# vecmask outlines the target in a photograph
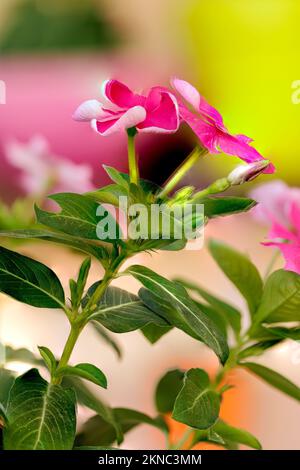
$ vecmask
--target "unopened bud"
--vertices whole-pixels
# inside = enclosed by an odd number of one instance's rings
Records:
[[[269,160],[262,160],[245,165],[240,165],[237,167],[228,175],[227,179],[230,185],[239,185],[250,181],[254,179],[262,173],[270,163]]]

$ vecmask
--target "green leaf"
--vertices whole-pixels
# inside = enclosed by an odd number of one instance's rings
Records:
[[[44,362],[40,359],[35,356],[31,351],[25,348],[19,348],[15,349],[8,345],[5,345],[5,361],[6,363],[15,362],[20,362],[29,364],[40,365],[44,365]]]
[[[216,310],[211,307],[211,306],[194,300],[195,303],[203,313],[204,313],[211,319],[212,319],[215,324],[221,332],[226,339],[227,341],[227,330],[228,324],[225,319],[223,315],[222,315]]]
[[[220,420],[213,426],[213,430],[226,441],[234,442],[240,444],[246,445],[247,446],[258,450],[262,449],[260,442],[253,435],[246,431],[229,425]]]
[[[285,339],[291,339],[295,341],[299,341],[300,339],[300,328],[298,327],[293,328],[277,327],[270,327],[266,328],[267,333],[269,333],[280,338]]]
[[[58,385],[51,385],[41,378],[41,377],[36,369],[32,369],[22,376],[17,378],[11,390],[7,411],[7,416],[9,424],[4,430],[4,449],[9,450],[65,450],[72,449],[75,436],[76,425],[75,402],[75,396],[73,390],[66,390]]]
[[[244,349],[238,354],[238,358],[239,360],[244,359],[248,357],[254,356],[258,356],[262,355],[265,351],[279,344],[282,340],[282,338],[275,338],[277,339],[273,339],[256,343]]]
[[[200,310],[188,295],[185,289],[180,285],[166,279],[147,268],[142,266],[134,265],[127,269],[126,272],[132,275],[146,287],[146,291],[142,289],[139,294],[143,301],[145,303],[158,314],[164,317],[168,323],[184,331],[193,337],[203,342],[215,352],[223,363],[228,358],[228,347],[224,336],[210,318]]]
[[[101,399],[100,401],[99,397],[94,395],[91,391],[80,378],[73,376],[64,376],[62,382],[62,386],[65,388],[73,388],[76,394],[77,402],[86,407],[94,411],[101,417],[104,422],[109,424],[114,430],[116,437],[117,441],[119,444],[122,442],[123,438],[122,430],[117,422],[112,409]]]
[[[141,328],[142,333],[148,341],[152,344],[154,344],[161,338],[170,331],[171,331],[173,327],[171,326],[159,326],[153,323],[150,323]]]
[[[46,266],[39,262],[0,246],[0,290],[15,299],[30,305],[41,308],[64,308],[64,291],[58,278],[54,272]]]
[[[239,334],[241,329],[241,313],[237,309],[227,302],[215,296],[204,289],[200,286],[191,282],[181,279],[175,279],[175,281],[180,283],[187,289],[189,289],[197,293],[220,314],[224,317],[231,327],[233,331],[237,334]]]
[[[239,365],[247,369],[252,372],[259,377],[272,386],[277,389],[299,401],[300,401],[300,388],[294,384],[289,380],[283,376],[276,372],[266,367],[259,364],[248,362],[240,362]]]
[[[114,443],[116,439],[115,430],[107,423],[102,420],[100,416],[95,416],[91,418],[84,424],[82,429],[76,439],[76,446],[109,446]],[[166,425],[160,418],[151,418],[145,414],[132,409],[120,408],[116,408],[113,410],[116,421],[119,423],[124,434],[141,424],[147,424],[155,427],[164,432],[168,431]]]
[[[68,375],[72,375],[80,377],[90,381],[104,388],[107,388],[107,380],[103,372],[97,367],[91,364],[87,363],[82,363],[75,366],[68,366],[60,368],[57,372],[56,376]]]
[[[300,276],[294,272],[288,271],[282,269],[272,273],[268,279],[267,279],[260,305],[255,315],[254,319],[255,325],[264,322],[269,323],[295,321],[300,321]]]
[[[209,219],[218,217],[222,216],[226,216],[238,213],[247,211],[253,208],[257,203],[253,200],[248,198],[234,197],[228,196],[230,197],[208,197],[199,199],[199,201],[193,197],[193,203],[199,203],[204,204],[204,211],[205,217],[208,217]]]
[[[112,184],[92,192],[86,193],[86,195],[94,199],[99,202],[111,204],[117,207],[119,207],[119,202],[120,204],[119,198],[122,197],[128,197],[128,189],[126,189],[122,186],[118,184]]]
[[[157,385],[155,393],[155,402],[157,411],[161,413],[168,413],[173,411],[175,401],[177,396],[183,385],[184,372],[178,369],[174,369],[169,371],[162,377]]]
[[[92,321],[91,324],[96,332],[97,332],[98,336],[115,351],[119,359],[123,358],[122,357],[122,351],[120,347],[113,337],[110,335],[104,327],[96,321]]]
[[[117,448],[106,446],[78,446],[80,447],[75,447],[74,450],[84,451],[85,450],[89,450],[93,451],[98,450],[119,450],[119,448]]]
[[[105,165],[103,165],[103,167],[106,172],[111,179],[113,181],[126,189],[128,189],[128,179],[124,176],[125,174],[112,167]]]
[[[190,369],[185,375],[184,384],[176,399],[173,414],[173,418],[178,421],[198,429],[206,429],[212,426],[218,418],[220,409],[220,395],[211,387],[208,375],[204,370],[198,369]]]
[[[108,329],[116,333],[123,333],[139,329],[150,323],[154,323],[159,325],[166,326],[167,325],[166,321],[158,316],[144,305],[140,298],[135,295],[116,287],[108,287],[97,305],[96,309],[90,317],[90,320],[94,320],[99,322]],[[97,282],[90,287],[83,301],[83,305],[84,307],[100,283]]]
[[[53,353],[46,347],[38,346],[38,349],[47,367],[51,374],[53,374],[55,371],[57,364],[57,362]]]
[[[1,367],[0,370],[0,402],[6,410],[9,394],[15,380],[15,373],[7,369],[5,369]]]
[[[66,245],[67,246],[93,256],[102,262],[103,266],[107,265],[110,255],[108,251],[105,247],[100,245],[99,243],[92,240],[88,240],[78,237],[73,237],[69,235],[51,231],[47,230],[32,229],[30,230],[17,230],[6,232],[8,231],[0,231],[0,236],[13,238],[20,239],[39,239],[58,244]]]
[[[121,232],[116,220],[112,216],[106,209],[90,197],[73,193],[60,193],[48,197],[54,201],[63,209],[59,212],[48,212],[36,207],[35,209],[38,222],[61,232],[74,236],[86,239],[99,240],[111,243],[115,243],[119,240]]]
[[[215,260],[224,273],[237,288],[246,300],[251,314],[253,315],[256,311],[260,303],[263,289],[263,282],[257,269],[251,261],[247,257],[224,244],[215,240],[211,240],[209,244],[209,250]]]

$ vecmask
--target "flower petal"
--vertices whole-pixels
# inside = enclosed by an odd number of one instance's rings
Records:
[[[77,121],[85,121],[87,122],[92,120],[93,119],[100,119],[102,118],[104,113],[103,111],[102,104],[96,100],[88,100],[84,102],[76,109],[76,110],[73,115],[73,119]]]
[[[145,101],[145,97],[133,93],[126,85],[122,83],[117,80],[108,80],[104,82],[102,89],[104,96],[111,102],[120,108],[126,109],[132,107],[140,105],[143,106]]]
[[[174,89],[190,104],[193,106],[196,111],[199,111],[200,107],[201,96],[200,95],[196,88],[186,81],[173,77],[175,78],[171,78],[171,84]]]
[[[164,90],[159,87],[153,87],[150,91],[145,103],[145,106],[147,113],[146,119],[142,123],[137,126],[137,129],[142,132],[171,133],[177,132],[180,122],[178,104],[176,98],[169,92]]]
[[[179,105],[180,116],[190,127],[197,136],[203,145],[207,148],[210,153],[215,154],[220,153],[216,145],[217,139],[217,131],[216,127],[208,123],[201,119],[187,108],[187,107],[183,105]]]
[[[136,106],[131,108],[127,111],[118,113],[111,114],[111,118],[102,121],[94,120],[92,122],[92,128],[103,136],[110,135],[117,132],[124,131],[129,128],[134,127],[138,124],[145,120],[146,116],[146,109],[140,106]]]
[[[236,156],[248,163],[255,162],[264,159],[264,158],[257,150],[241,140],[241,139],[227,133],[223,132],[219,132],[217,139],[217,144],[221,151],[230,155]],[[274,173],[275,169],[274,165],[270,163],[263,173]]]

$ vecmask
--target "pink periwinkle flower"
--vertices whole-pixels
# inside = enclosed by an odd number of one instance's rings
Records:
[[[21,171],[20,180],[22,187],[27,194],[41,194],[48,190],[58,192],[74,192],[83,193],[94,189],[92,182],[92,171],[91,167],[85,164],[78,164],[66,159],[52,154],[49,148],[48,142],[41,136],[34,136],[26,145],[17,141],[12,141],[7,144],[5,149],[7,161],[13,166]]]
[[[224,124],[221,114],[206,101],[192,85],[185,81],[174,77],[171,81],[172,86],[178,92],[179,111],[181,119],[187,123],[198,137],[203,146],[207,148],[209,152],[214,154],[222,152],[231,155],[236,156],[248,163],[256,162],[265,159],[256,149],[249,145],[252,139],[244,135],[231,135]],[[273,173],[275,170],[274,166],[270,163],[263,173]]]
[[[285,269],[300,273],[300,189],[290,187],[280,180],[276,180],[259,186],[252,191],[250,196],[259,203],[252,211],[255,218],[259,221],[271,226],[268,235],[268,241],[262,243],[267,246],[274,246],[279,248],[285,260]]]
[[[102,87],[103,95],[103,103],[96,100],[88,100],[81,104],[74,113],[73,118],[78,121],[86,121],[91,122],[92,128],[103,136],[105,136],[134,127],[140,132],[172,133],[176,132],[179,126],[179,114],[177,101],[173,94],[167,89],[160,87],[155,87],[151,88],[147,95],[143,95],[134,93],[124,84],[116,80],[109,80],[104,82]]]

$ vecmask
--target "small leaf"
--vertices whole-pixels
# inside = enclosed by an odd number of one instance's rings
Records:
[[[118,170],[112,167],[105,165],[103,165],[103,167],[106,172],[111,179],[113,181],[119,185],[124,187],[126,190],[128,187],[128,180],[125,176],[124,178],[124,173],[119,172]]]
[[[97,307],[90,317],[90,320],[95,320],[111,331],[117,333],[123,333],[139,329],[150,323],[153,323],[164,326],[168,325],[165,320],[158,316],[144,305],[144,304],[139,297],[124,290],[116,287],[108,287],[97,305]],[[85,298],[83,300],[83,305],[84,307],[100,283],[97,282],[90,287]]]
[[[10,347],[12,346],[5,345],[5,361],[6,363],[15,362],[20,362],[28,364],[37,365],[44,365],[44,364],[43,360],[38,358],[29,350],[25,348],[17,348],[17,349]]]
[[[241,313],[234,307],[230,304],[219,298],[210,293],[198,285],[181,279],[175,279],[176,281],[181,283],[186,289],[189,289],[197,293],[207,302],[218,312],[224,317],[231,327],[233,331],[237,334],[239,334],[241,329]]]
[[[223,363],[228,358],[228,347],[224,336],[210,318],[201,311],[188,295],[185,289],[180,285],[168,280],[145,267],[134,265],[127,269],[126,273],[129,273],[142,283],[146,290],[140,290],[139,295],[145,304],[159,315],[165,318],[168,323],[184,331],[195,338],[203,342],[215,352]]]
[[[107,331],[104,327],[96,321],[92,321],[91,324],[101,339],[110,346],[112,347],[112,348],[116,353],[119,359],[123,358],[122,357],[122,352],[120,347],[116,341],[114,339]]]
[[[5,409],[6,409],[8,401],[10,391],[14,383],[15,379],[15,373],[7,369],[0,367],[0,402]]]
[[[300,321],[300,311],[299,307],[300,301],[300,276],[294,272],[288,271],[282,269],[272,273],[267,280],[259,308],[255,315],[254,320],[255,324],[258,324],[262,322],[273,323],[277,322]]]
[[[200,429],[206,429],[212,426],[218,418],[220,409],[220,395],[214,390],[211,387],[208,375],[204,370],[198,369],[190,369],[185,375],[183,387],[176,399],[173,414],[173,418],[178,421],[193,427]]]
[[[248,198],[234,197],[228,196],[230,197],[209,197],[198,199],[193,197],[193,203],[199,203],[204,204],[204,211],[205,217],[208,217],[210,219],[222,216],[228,216],[234,214],[248,211],[254,207],[257,203],[253,200]]]
[[[175,401],[177,396],[183,385],[184,373],[183,371],[176,369],[169,371],[162,377],[157,385],[155,393],[155,398],[156,408],[158,412],[163,413],[168,413],[173,411]]]
[[[49,227],[70,235],[86,239],[99,240],[111,243],[116,243],[119,239],[121,235],[120,229],[116,221],[108,211],[90,197],[73,193],[60,193],[48,197],[54,201],[63,209],[59,212],[48,212],[36,207],[35,209],[38,222]]]
[[[290,339],[295,341],[299,341],[300,339],[300,328],[295,327],[295,328],[275,327],[270,327],[266,328],[267,333],[269,333],[280,338],[285,339]]]
[[[58,278],[53,271],[43,264],[30,258],[14,252],[3,247],[0,247],[0,290],[15,299],[30,305],[41,308],[64,308],[64,291]]]
[[[256,343],[244,349],[238,354],[238,358],[239,360],[244,359],[248,357],[255,356],[259,356],[265,352],[267,350],[279,344],[282,340],[282,338],[275,338],[277,339],[273,339]]]
[[[80,377],[90,381],[104,388],[107,388],[107,380],[105,376],[101,370],[95,366],[91,364],[86,363],[82,363],[75,366],[69,366],[63,367],[58,369],[56,375],[60,376],[65,375],[72,375]]]
[[[220,420],[213,426],[213,430],[222,438],[226,441],[234,442],[239,444],[243,444],[247,446],[255,449],[260,450],[262,447],[260,443],[253,435],[246,431],[238,428],[236,428],[227,424],[221,420]]]
[[[279,390],[293,398],[300,401],[300,388],[283,376],[276,372],[266,367],[259,364],[247,362],[240,362],[239,365],[249,370],[269,384]]]
[[[122,197],[128,197],[128,187],[127,189],[124,187],[118,184],[113,184],[109,185],[92,192],[86,193],[86,195],[94,199],[99,202],[111,204],[117,207],[119,207],[120,202],[119,198]]]
[[[76,439],[76,446],[109,446],[115,442],[116,438],[115,430],[107,423],[102,420],[100,416],[95,416],[91,418],[84,424],[82,429]],[[121,427],[123,433],[125,434],[140,424],[147,424],[155,427],[164,432],[167,432],[166,424],[160,418],[151,418],[145,414],[132,409],[120,408],[115,408],[113,411],[116,420]]]
[[[75,402],[75,396],[73,390],[66,390],[58,385],[51,385],[41,378],[37,370],[33,369],[21,376],[17,378],[11,390],[7,411],[8,426],[4,428],[4,450],[65,450],[72,449],[75,436],[76,425]]]
[[[170,331],[171,331],[173,327],[171,326],[167,326],[157,325],[154,323],[150,323],[141,328],[142,335],[143,334],[148,341],[152,344],[154,344],[166,334]]]
[[[53,353],[46,347],[38,346],[38,349],[47,367],[51,374],[53,374],[55,371],[57,364],[57,362]]]
[[[209,250],[215,260],[224,273],[243,295],[247,302],[249,310],[252,315],[256,312],[261,300],[263,288],[263,282],[257,269],[251,261],[247,257],[224,244],[215,240],[211,240],[209,244]]]

